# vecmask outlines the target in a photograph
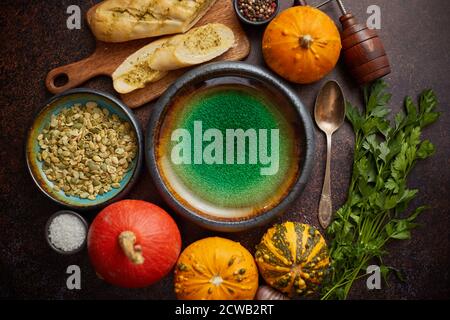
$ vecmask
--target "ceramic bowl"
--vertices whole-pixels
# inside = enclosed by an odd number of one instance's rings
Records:
[[[274,1],[276,2],[276,8],[274,13],[268,19],[261,21],[252,21],[248,19],[239,11],[238,4],[238,0],[233,0],[235,12],[240,21],[241,21],[246,24],[252,26],[264,26],[274,19],[278,14],[280,10],[280,5],[278,0]]]
[[[62,210],[54,213],[48,220],[45,227],[45,237],[48,244],[52,249],[58,253],[63,255],[67,255],[74,254],[81,251],[84,247],[86,244],[87,240],[87,236],[89,227],[87,222],[86,221],[82,216],[75,212],[68,210]],[[71,251],[65,251],[55,246],[50,239],[50,233],[49,229],[52,222],[54,218],[64,214],[66,214],[74,216],[79,219],[82,223],[85,229],[85,237],[83,243],[77,248]]]
[[[265,69],[252,65],[240,62],[219,62],[201,66],[186,73],[173,84],[158,101],[155,106],[147,128],[145,150],[147,166],[159,192],[172,209],[182,216],[208,229],[224,232],[240,231],[266,224],[280,214],[286,211],[288,207],[299,195],[304,188],[309,177],[314,157],[314,132],[311,117],[308,111],[304,106],[295,92],[284,82]],[[214,83],[224,77],[230,77],[238,82],[258,82],[282,95],[298,119],[298,123],[301,129],[303,151],[299,164],[300,172],[286,196],[273,208],[258,215],[240,220],[225,220],[215,219],[198,213],[183,202],[178,200],[166,183],[157,163],[157,150],[160,128],[171,102],[176,100],[179,94],[189,88],[196,88],[200,83],[207,81]]]
[[[97,90],[80,88],[78,89],[70,90],[55,96],[48,101],[35,118],[33,123],[29,129],[26,144],[26,158],[29,171],[37,187],[49,198],[59,204],[77,210],[82,210],[93,209],[103,207],[115,201],[124,197],[129,191],[135,182],[139,173],[142,164],[143,154],[143,136],[138,122],[129,108],[115,97]],[[136,135],[138,146],[138,152],[129,170],[120,184],[120,188],[114,189],[102,195],[98,195],[95,200],[83,199],[76,197],[65,195],[63,191],[55,192],[53,182],[49,181],[42,170],[43,163],[37,159],[37,155],[40,149],[37,138],[43,129],[45,125],[49,123],[52,115],[60,113],[65,108],[71,107],[77,103],[84,104],[91,101],[95,102],[101,107],[106,109],[112,114],[116,114],[120,118],[130,123]]]

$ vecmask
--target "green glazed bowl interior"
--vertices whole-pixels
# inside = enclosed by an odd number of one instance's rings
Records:
[[[87,89],[75,89],[63,93],[52,98],[38,114],[29,130],[26,145],[26,156],[28,168],[34,181],[43,193],[56,202],[65,206],[77,209],[92,209],[98,207],[104,206],[117,199],[124,196],[128,192],[135,180],[142,162],[142,136],[138,122],[134,118],[132,111],[117,99],[107,94],[95,90]],[[45,125],[50,122],[51,116],[60,113],[64,108],[69,108],[78,103],[84,105],[88,102],[93,102],[97,103],[99,107],[107,109],[111,114],[115,114],[121,119],[129,122],[134,129],[138,145],[138,151],[130,169],[120,183],[120,188],[114,189],[102,195],[98,195],[95,200],[83,199],[77,197],[65,195],[63,191],[56,192],[53,188],[55,183],[48,180],[42,169],[43,163],[37,159],[37,155],[40,150],[37,137],[42,131]]]
[[[262,68],[240,62],[220,62],[203,65],[186,73],[175,82],[163,95],[156,104],[147,127],[145,151],[147,166],[159,192],[172,209],[180,215],[205,228],[221,232],[232,232],[241,231],[266,224],[285,211],[288,207],[299,195],[306,185],[311,171],[314,155],[314,133],[312,121],[308,111],[304,106],[294,91],[285,83],[271,73]],[[290,107],[296,114],[303,139],[301,142],[304,147],[299,165],[300,173],[286,196],[284,196],[276,206],[256,216],[252,216],[247,219],[229,220],[217,219],[200,214],[185,201],[180,201],[167,184],[158,166],[157,149],[159,143],[160,129],[166,115],[167,111],[171,104],[185,88],[193,89],[198,88],[200,84],[206,82],[215,83],[223,77],[232,77],[236,83],[258,82],[283,96],[288,102]]]

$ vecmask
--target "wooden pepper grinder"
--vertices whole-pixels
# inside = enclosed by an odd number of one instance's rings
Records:
[[[383,77],[391,72],[389,61],[382,42],[375,31],[370,29],[364,24],[359,24],[353,15],[347,12],[341,0],[336,0],[343,15],[339,18],[342,25],[341,39],[342,43],[342,52],[345,64],[352,75],[360,85],[364,85]],[[307,5],[305,0],[295,0],[293,5]],[[320,7],[334,0],[328,0],[317,7]]]

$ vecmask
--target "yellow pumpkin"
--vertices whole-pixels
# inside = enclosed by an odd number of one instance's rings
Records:
[[[288,80],[296,83],[305,84],[315,82],[321,79],[331,71],[335,66],[339,58],[342,46],[339,32],[334,22],[324,13],[318,9],[307,6],[297,6],[284,11],[269,24],[264,34],[262,47],[264,58],[269,67],[281,76]]]
[[[257,264],[260,272],[265,281],[272,287],[289,296],[311,294],[317,289],[325,275],[329,272],[330,260],[328,249],[325,240],[318,230],[312,226],[295,222],[286,222],[284,223],[275,225],[266,232],[261,241],[257,246],[255,255]]]
[[[175,292],[178,299],[187,300],[249,300],[253,299],[258,288],[258,271],[252,255],[242,246],[238,243],[227,239],[216,237],[212,237],[197,241],[187,247],[180,256],[175,269]]]

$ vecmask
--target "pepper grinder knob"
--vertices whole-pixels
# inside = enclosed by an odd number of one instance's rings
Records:
[[[293,6],[306,6],[307,4],[305,0],[294,0]]]
[[[382,42],[375,31],[370,29],[365,25],[358,23],[354,16],[349,12],[340,17],[340,21],[343,29],[341,33],[342,47],[344,60],[350,72],[360,85],[367,84],[380,78],[385,76],[391,72],[389,60],[387,56]]]

